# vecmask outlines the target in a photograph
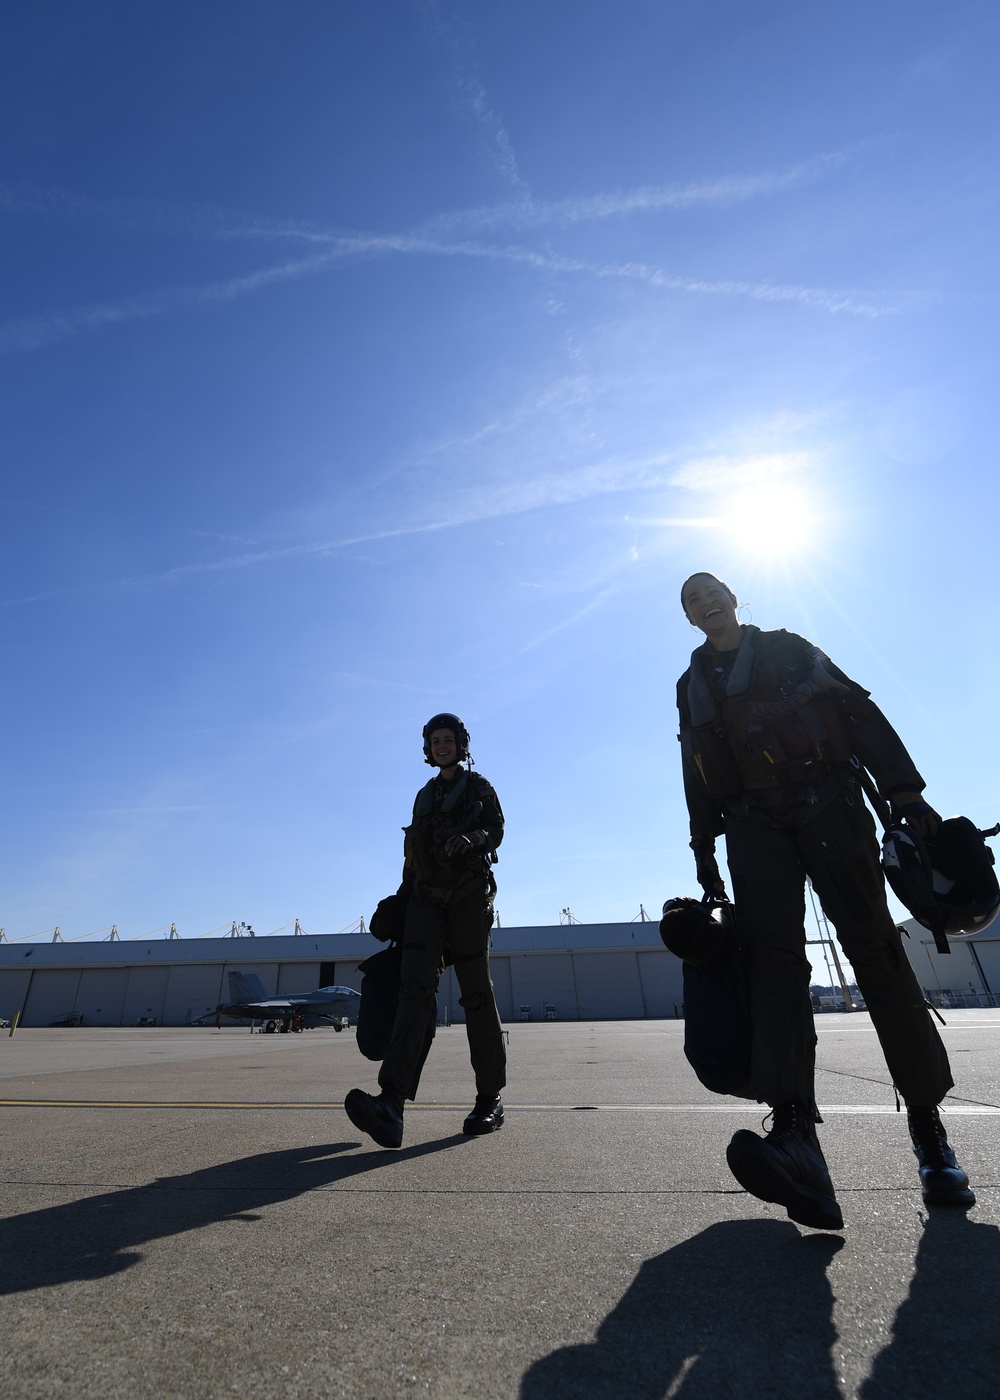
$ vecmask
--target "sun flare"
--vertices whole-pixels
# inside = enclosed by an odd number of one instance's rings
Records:
[[[787,558],[807,552],[816,545],[820,531],[820,514],[814,497],[797,485],[771,483],[743,492],[727,503],[726,516],[727,525],[744,550],[755,555]]]

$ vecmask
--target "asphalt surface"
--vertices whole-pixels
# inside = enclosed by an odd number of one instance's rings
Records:
[[[362,1141],[341,1108],[352,1085],[375,1089],[375,1067],[358,1055],[353,1033],[252,1036],[244,1029],[28,1030],[0,1034],[0,1290],[6,1295],[0,1352],[3,1397],[376,1397],[403,1395],[545,1398],[865,1397],[997,1397],[1000,1393],[1000,1011],[950,1011],[945,1035],[958,1085],[944,1117],[979,1199],[971,1213],[923,1207],[910,1145],[866,1014],[818,1018],[820,1133],[846,1221],[842,1234],[811,1232],[743,1193],[725,1168],[724,1147],[737,1127],[759,1128],[764,1110],[703,1091],[683,1060],[681,1022],[511,1025],[507,1121],[500,1133],[472,1140],[460,1132],[474,1093],[463,1027],[440,1030],[399,1153]]]

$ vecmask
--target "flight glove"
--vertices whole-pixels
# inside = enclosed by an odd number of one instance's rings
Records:
[[[474,831],[469,833],[463,833],[453,837],[445,844],[445,854],[449,857],[468,853],[484,844],[485,838],[484,831]]]
[[[697,880],[707,896],[727,898],[726,888],[715,857],[714,844],[704,839],[695,838],[690,843],[695,856]]]
[[[933,839],[939,831],[942,820],[940,816],[922,797],[920,793],[914,790],[897,790],[889,796],[893,818],[902,820],[912,827],[923,839]]]

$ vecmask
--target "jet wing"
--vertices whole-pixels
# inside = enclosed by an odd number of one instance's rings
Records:
[[[345,1016],[355,1022],[361,993],[347,986],[331,986],[314,991],[269,998],[242,997],[218,1008],[216,1013],[234,1019],[266,1020],[273,1019],[289,1021],[297,1014],[306,1022],[320,1023],[336,1020]]]

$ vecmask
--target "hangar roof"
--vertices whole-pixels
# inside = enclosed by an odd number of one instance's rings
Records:
[[[382,945],[368,933],[240,937],[154,939],[63,942],[0,942],[0,969],[9,969],[26,965],[52,967],[108,967],[192,964],[242,961],[261,963],[303,960],[339,961],[365,958]],[[499,953],[534,953],[612,948],[662,948],[656,922],[615,923],[493,928],[493,949]]]

